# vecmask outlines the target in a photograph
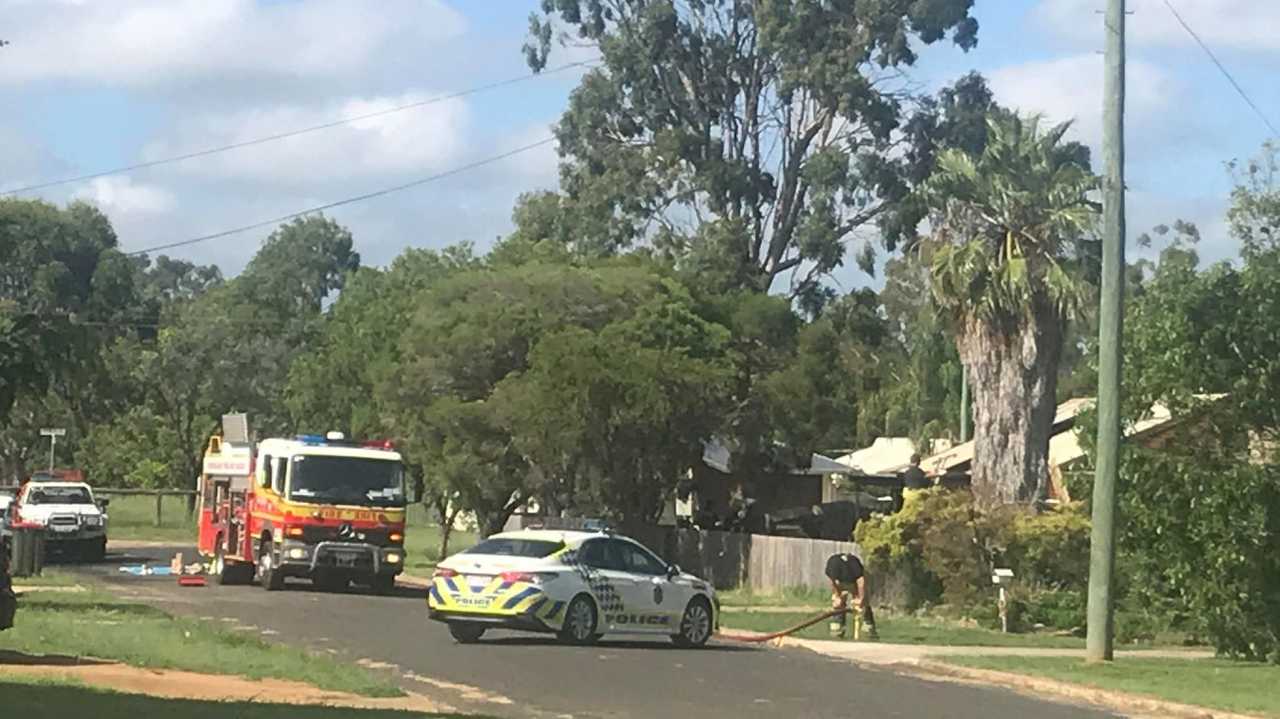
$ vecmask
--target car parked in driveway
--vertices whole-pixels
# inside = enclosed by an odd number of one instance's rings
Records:
[[[99,561],[104,559],[107,541],[108,516],[105,510],[106,501],[96,502],[90,486],[82,482],[29,482],[20,488],[15,499],[11,501],[5,512],[5,521],[0,531],[8,536],[15,525],[37,525],[45,529],[46,547],[50,552],[61,552],[90,561]]]

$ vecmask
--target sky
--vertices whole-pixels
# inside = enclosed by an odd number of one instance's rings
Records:
[[[535,0],[0,0],[0,94],[0,191],[227,144],[445,95],[528,74],[520,49]],[[582,70],[574,69],[395,114],[239,150],[27,194],[60,203],[76,197],[95,203],[109,215],[126,252],[196,237],[440,173],[547,138]],[[1236,256],[1223,217],[1232,183],[1225,162],[1258,154],[1268,130],[1159,0],[1130,0],[1127,129],[1130,238],[1155,225],[1185,218],[1200,225],[1204,238],[1200,253],[1209,262]],[[1074,120],[1073,135],[1100,154],[1103,0],[976,0],[980,44],[967,54],[949,43],[926,48],[910,75],[922,88],[937,89],[972,69],[985,74],[1002,103],[1058,121]],[[352,230],[364,264],[385,265],[406,247],[440,247],[467,240],[482,248],[510,230],[512,205],[521,192],[557,187],[555,146],[548,145],[440,181],[329,212]],[[1256,0],[1171,0],[1273,123],[1280,124],[1280,3]],[[251,258],[269,230],[262,229],[166,252],[235,274]],[[832,279],[843,288],[875,283],[849,261]],[[552,56],[552,66],[590,59],[591,51],[572,47]]]

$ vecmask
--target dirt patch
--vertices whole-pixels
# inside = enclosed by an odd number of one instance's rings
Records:
[[[8,677],[67,680],[124,693],[141,694],[161,698],[327,706],[344,708],[397,710],[425,713],[455,711],[452,707],[419,694],[408,692],[407,696],[395,698],[369,698],[343,692],[320,689],[304,683],[273,679],[257,679],[179,671],[145,669],[116,663],[96,662],[78,664],[50,661],[41,663],[40,658],[28,657],[25,662],[0,662],[0,677]]]
[[[1102,689],[1043,678],[1005,672],[957,666],[936,661],[922,660],[917,664],[893,666],[901,673],[925,679],[974,685],[997,686],[1042,699],[1048,698],[1075,703],[1090,704],[1107,708],[1138,719],[1259,719],[1257,715],[1242,714],[1167,701],[1124,692]]]

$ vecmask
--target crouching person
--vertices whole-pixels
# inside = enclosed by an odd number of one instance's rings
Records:
[[[826,563],[825,573],[832,586],[832,609],[851,609],[860,613],[863,626],[869,639],[876,639],[877,635],[874,618],[867,590],[866,574],[864,566],[858,557],[850,553],[839,553],[831,556]],[[848,617],[848,612],[834,617],[830,627],[833,636],[844,636]]]

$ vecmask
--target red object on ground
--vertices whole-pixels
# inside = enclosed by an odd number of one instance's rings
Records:
[[[202,587],[207,585],[205,577],[197,575],[179,575],[178,580],[179,586],[198,587]]]

